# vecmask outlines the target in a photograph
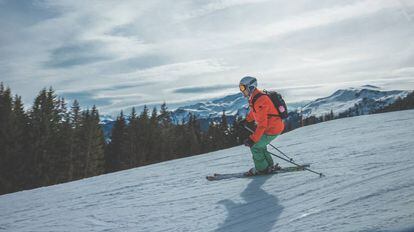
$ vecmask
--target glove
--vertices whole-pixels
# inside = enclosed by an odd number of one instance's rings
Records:
[[[246,119],[244,119],[240,121],[240,124],[242,127],[247,125],[247,123],[248,123]]]
[[[243,142],[245,146],[252,147],[255,143],[249,136],[248,138],[243,141],[245,142]]]

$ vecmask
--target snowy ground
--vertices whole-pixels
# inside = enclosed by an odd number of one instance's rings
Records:
[[[134,169],[54,186],[0,196],[0,231],[239,231],[398,231],[414,227],[414,110],[356,117],[332,121],[298,129],[279,137],[273,144],[286,153],[293,156],[297,162],[311,162],[311,168],[325,173],[327,177],[321,178],[311,172],[300,172],[271,176],[208,182],[203,176],[216,172],[226,173],[247,170],[251,165],[248,149],[242,146],[207,154]]]

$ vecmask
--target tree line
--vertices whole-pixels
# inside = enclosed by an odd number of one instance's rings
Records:
[[[395,111],[399,110],[403,110],[414,109],[414,91],[412,92],[411,92],[404,98],[398,97],[396,101],[395,102],[376,111],[375,113],[381,113]]]
[[[239,117],[231,126],[227,122],[227,117],[224,111],[221,120],[211,122],[207,131],[203,131],[200,127],[200,124],[195,115],[190,115],[188,120],[179,124],[172,123],[171,114],[165,103],[162,103],[159,113],[154,106],[150,114],[146,105],[142,112],[138,115],[133,107],[130,116],[126,117],[122,111],[117,118],[113,127],[111,139],[107,146],[106,153],[106,171],[111,172],[168,160],[200,154],[231,147],[242,144],[243,138],[247,138],[248,132],[241,129],[240,124],[243,118]]]
[[[20,96],[12,94],[10,88],[6,88],[0,82],[0,194],[66,182],[163,161],[228,148],[239,144],[249,135],[239,125],[242,118],[238,118],[233,125],[228,125],[225,112],[219,121],[211,122],[207,131],[201,131],[198,119],[192,114],[186,123],[175,124],[171,123],[171,113],[164,102],[159,111],[154,107],[150,113],[146,106],[139,114],[133,107],[129,116],[125,116],[122,111],[116,120],[112,130],[112,136],[106,144],[99,117],[99,113],[95,105],[90,109],[82,110],[78,101],[74,100],[69,107],[65,99],[57,96],[52,88],[41,90],[35,99],[30,109],[25,110]]]
[[[0,82],[0,193],[5,193],[42,186],[55,184],[97,175],[104,173],[105,158],[104,153],[105,145],[103,133],[99,124],[99,115],[96,107],[82,111],[79,107],[79,103],[75,100],[69,110],[65,99],[56,97],[53,88],[41,90],[35,99],[32,107],[26,112],[20,96],[12,96],[10,88],[6,88]]]

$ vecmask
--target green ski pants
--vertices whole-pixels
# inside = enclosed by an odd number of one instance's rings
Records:
[[[273,159],[272,158],[270,154],[267,150],[267,145],[279,135],[269,135],[263,134],[265,135],[262,135],[261,139],[250,148],[253,156],[253,159],[256,170],[261,171],[265,170],[268,167],[274,165]]]

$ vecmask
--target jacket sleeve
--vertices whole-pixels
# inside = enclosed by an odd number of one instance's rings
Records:
[[[256,118],[255,118],[257,126],[257,127],[255,131],[250,137],[256,144],[260,140],[266,129],[268,122],[268,115],[269,107],[267,103],[266,105],[266,98],[261,97],[256,101],[255,105],[256,115],[255,113]]]

